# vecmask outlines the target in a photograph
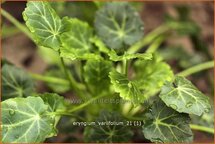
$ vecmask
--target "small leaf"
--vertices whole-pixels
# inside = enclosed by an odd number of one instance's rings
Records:
[[[95,43],[95,47],[96,45],[101,53],[102,52],[108,54],[110,53],[110,49],[108,49],[101,39],[99,37],[95,36],[91,38],[90,40],[94,45]]]
[[[143,132],[145,137],[153,142],[171,143],[175,142],[180,143],[187,142],[191,142],[193,138],[193,134],[189,126],[190,119],[188,114],[179,113],[176,111],[166,106],[163,102],[159,100],[153,104],[147,115],[148,118],[147,118],[143,127]]]
[[[61,52],[61,56],[65,58],[69,58],[73,60],[76,59],[100,59],[99,55],[93,54],[95,53],[90,53],[92,50],[92,45],[90,41],[90,38],[93,37],[93,32],[90,26],[86,23],[77,19],[73,18],[70,19],[64,20],[64,22],[66,26],[69,31],[66,32],[62,34],[61,38],[62,44]]]
[[[41,94],[37,95],[39,96],[43,99],[44,103],[48,105],[48,111],[51,112],[55,113],[56,112],[60,112],[58,111],[62,112],[66,110],[68,105],[62,96],[57,95],[59,94],[51,93],[43,93],[45,94]],[[62,116],[58,115],[53,114],[52,117],[53,118],[55,119],[55,123],[54,126],[56,126],[59,121],[61,117]]]
[[[3,100],[5,100],[9,98],[20,97],[26,97],[33,93],[34,91],[34,85],[33,81],[27,73],[21,69],[15,67],[15,66],[8,64],[4,64],[2,70],[2,96]]]
[[[125,120],[119,114],[115,112],[112,112],[102,111],[99,117],[95,120],[96,124],[95,126],[89,126],[85,128],[85,133],[84,131],[85,139],[88,142],[103,142],[107,143],[120,142],[128,142],[131,138],[133,134],[129,127],[125,124],[127,124]],[[109,123],[116,123],[114,124],[106,124],[104,123]]]
[[[107,2],[102,8],[97,11],[95,19],[95,26],[97,34],[105,43],[107,46],[113,49],[119,49],[124,48],[133,44],[139,40],[143,37],[143,24],[139,15],[135,10],[134,8],[129,5],[129,3],[125,2]]]
[[[112,66],[111,62],[107,61],[102,61],[88,60],[85,66],[84,67],[84,75],[85,81],[90,89],[91,89],[92,93],[97,94],[98,94],[104,91],[108,91],[109,89],[110,84],[110,80],[108,76],[110,71],[111,71]]]
[[[67,103],[65,102],[63,97],[58,95],[59,94],[53,93],[46,93],[42,94],[37,95],[42,98],[45,104],[46,104],[50,107],[47,109],[51,112],[53,112],[62,111],[66,109]]]
[[[95,44],[98,48],[100,52],[102,52],[106,54],[110,57],[110,60],[115,61],[120,61],[124,60],[137,59],[137,58],[143,60],[151,60],[152,58],[152,54],[148,53],[138,53],[132,54],[126,53],[122,55],[119,56],[114,50],[111,50],[107,48],[100,38],[96,37],[93,37],[91,40],[91,42]]]
[[[25,10],[23,13],[23,17],[26,22],[26,24],[29,29],[33,35],[34,39],[39,45],[57,50],[60,48],[61,44],[59,36],[64,30],[61,20],[54,10],[52,8],[48,2],[37,1],[29,1]]]
[[[127,80],[129,79],[124,75],[116,71],[111,71],[113,72],[110,72],[109,76],[111,80],[111,84],[112,83],[114,88],[116,92],[120,94],[120,97],[126,100],[128,100],[135,104],[135,105],[140,103],[144,102],[145,98],[138,88],[135,82]]]
[[[110,60],[115,61],[120,61],[124,60],[137,59],[137,58],[143,60],[151,60],[152,56],[150,53],[139,53],[131,54],[125,53],[124,55],[118,56],[114,50],[111,50],[108,55],[110,56]]]
[[[163,86],[165,81],[171,81],[173,78],[173,73],[169,65],[161,60],[158,56],[154,55],[153,59],[149,61],[145,61],[137,60],[134,64],[135,73],[134,80],[137,84],[138,88],[142,90],[144,94],[144,96],[148,98],[148,97],[152,96],[157,92],[159,91],[162,86]]]
[[[24,143],[43,142],[46,138],[50,137],[56,134],[56,133],[53,126],[54,124],[54,120],[49,116],[47,111],[48,109],[48,105],[44,104],[43,100],[39,97],[29,97],[25,98],[15,98],[6,100],[1,103],[2,113],[2,142],[13,143],[11,142]]]
[[[166,82],[166,83],[162,88],[160,95],[159,95],[166,105],[173,108],[174,109],[179,112],[182,112],[190,114],[194,114],[199,116],[203,114],[205,112],[209,112],[211,108],[209,101],[209,98],[202,93],[188,80],[183,77],[179,76],[177,76],[176,75],[175,80],[173,83],[169,82]]]

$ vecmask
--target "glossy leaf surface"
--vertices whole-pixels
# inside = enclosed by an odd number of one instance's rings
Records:
[[[5,142],[19,142],[17,143],[24,142],[42,142],[47,138],[52,136],[56,134],[56,133],[53,126],[54,125],[54,121],[48,114],[48,105],[46,105],[40,97],[29,97],[25,98],[15,98],[4,101],[1,103],[2,113],[2,141]]]
[[[33,35],[33,37],[36,42],[37,43],[42,46],[51,48],[55,50],[57,50],[59,49],[61,45],[60,38],[60,34],[64,31],[64,27],[61,20],[54,10],[50,5],[48,2],[36,1],[29,1],[25,10],[23,13],[23,17],[26,22],[26,24],[29,29]]]
[[[162,88],[160,95],[159,95],[162,100],[163,100],[165,104],[179,112],[187,113],[190,114],[201,115],[205,112],[209,112],[211,108],[209,101],[209,98],[206,96],[195,87],[190,81],[185,78],[180,76],[176,76],[175,79],[175,81],[173,83],[169,82],[166,83]]]

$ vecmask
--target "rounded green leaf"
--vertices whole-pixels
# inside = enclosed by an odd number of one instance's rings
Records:
[[[125,125],[127,124],[125,120],[119,114],[115,112],[112,112],[102,111],[99,117],[95,120],[96,124],[96,125],[86,127],[84,132],[85,140],[88,142],[101,142],[105,143],[122,142],[128,142],[131,138],[133,134],[129,126]],[[104,124],[106,123],[108,123],[110,124]],[[113,123],[114,124],[111,124],[109,123]]]
[[[144,124],[143,128],[143,132],[145,137],[153,142],[171,143],[175,142],[180,143],[187,142],[191,142],[193,138],[193,134],[189,126],[190,119],[188,114],[179,113],[176,111],[166,106],[163,102],[159,100],[153,104],[147,115],[147,118]]]
[[[113,72],[110,72],[109,76],[111,80],[111,84],[112,83],[114,88],[116,92],[120,94],[120,97],[126,100],[130,101],[136,105],[137,104],[143,103],[145,99],[144,95],[142,94],[141,93],[135,82],[131,81],[129,81],[127,77],[124,75],[116,71],[111,71]]]
[[[174,81],[173,83],[169,82],[166,82],[166,83],[162,88],[160,95],[159,94],[160,97],[166,105],[176,110],[176,111],[190,114],[194,114],[199,116],[203,114],[205,112],[209,112],[211,108],[211,106],[209,102],[209,97],[206,96],[195,87],[190,81],[185,78],[180,76],[176,76]]]
[[[52,136],[56,133],[54,129],[54,119],[50,117],[50,116],[47,110],[48,110],[48,105],[44,104],[43,100],[39,97],[28,97],[26,98],[15,98],[6,100],[1,103],[2,117],[2,141],[5,142],[11,143],[12,142],[22,143],[27,142],[25,143],[34,142],[42,142],[47,138]]]
[[[108,47],[115,49],[119,49],[124,48],[133,44],[139,40],[143,37],[143,23],[139,15],[135,10],[134,8],[129,5],[129,3],[125,2],[107,2],[102,8],[97,11],[95,19],[95,25],[96,31],[98,35],[105,43]]]
[[[29,1],[25,10],[23,13],[23,17],[26,22],[26,24],[29,29],[33,35],[34,40],[40,45],[42,46],[51,48],[55,50],[58,50],[61,45],[60,38],[59,40],[59,35],[64,31],[64,27],[63,26],[60,18],[52,8],[48,2],[36,1]]]
[[[112,66],[111,62],[102,60],[103,61],[90,60],[89,59],[84,67],[84,78],[86,83],[92,92],[94,94],[98,94],[104,91],[108,91],[109,89],[110,84],[110,80],[108,76],[110,71],[111,71]]]
[[[27,73],[21,69],[15,67],[15,66],[9,64],[4,64],[2,70],[2,99],[4,100],[9,98],[20,97],[24,97],[28,96],[34,92],[34,85],[33,81]]]

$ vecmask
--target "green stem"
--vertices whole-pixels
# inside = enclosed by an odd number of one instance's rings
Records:
[[[70,85],[69,81],[64,79],[54,77],[41,75],[40,74],[30,73],[28,74],[34,79],[42,81],[49,83],[58,84],[67,86]],[[85,90],[84,89],[84,85],[79,83],[79,84],[76,85],[80,88],[79,89]]]
[[[47,76],[41,75],[39,74],[29,73],[32,78],[38,80],[39,80],[50,83],[63,85],[67,86],[65,85],[69,85],[69,82],[66,80],[58,78]]]
[[[163,35],[159,37],[154,40],[154,41],[149,47],[146,52],[149,53],[154,53],[162,43],[165,39],[166,37],[167,36],[163,36]]]
[[[13,17],[13,16],[3,9],[1,9],[1,13],[3,17],[4,16],[6,18],[19,29],[24,33],[33,41],[33,38],[30,32],[26,27]]]
[[[129,48],[128,53],[134,53],[138,52],[141,48],[151,43],[155,38],[164,33],[168,31],[169,29],[170,28],[164,25],[162,25],[160,26],[153,31],[147,35],[141,40],[139,41],[135,44]]]
[[[69,81],[71,87],[75,92],[76,93],[77,93],[80,98],[84,99],[85,96],[83,95],[82,91],[84,87],[83,88],[81,87],[80,89],[79,85],[81,85],[74,80],[76,79],[74,79],[69,71],[66,66],[63,58],[61,57],[60,56],[61,63],[64,70],[65,74]]]
[[[85,107],[92,103],[93,102],[103,97],[108,96],[106,95],[102,95],[95,97],[80,105],[67,111],[67,113],[72,113],[76,111],[80,110]]]
[[[214,129],[212,128],[207,127],[193,124],[190,124],[191,129],[205,132],[212,134],[214,134]]]
[[[63,68],[65,74],[69,81],[71,88],[74,88],[75,86],[76,85],[74,80],[70,74],[70,73],[66,67],[64,60],[61,56],[60,58],[61,64]]]
[[[128,62],[129,64],[128,60],[123,60],[123,72],[127,77],[128,75]]]
[[[61,115],[74,117],[82,121],[87,121],[85,119],[77,115],[65,112],[66,111],[59,111],[52,113],[55,115],[59,115],[63,116]]]
[[[184,76],[185,77],[198,72],[201,71],[215,67],[214,66],[214,61],[212,61],[214,60],[210,61],[196,65],[181,72],[176,75]]]

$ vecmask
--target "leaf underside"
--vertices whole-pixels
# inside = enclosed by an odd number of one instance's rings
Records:
[[[164,143],[171,142],[192,142],[193,136],[192,132],[189,126],[189,124],[190,120],[189,115],[183,113],[179,113],[171,108],[167,107],[162,101],[156,101],[152,106],[147,115],[147,119],[143,127],[143,132],[145,137],[153,142],[160,142]]]
[[[199,91],[190,81],[185,78],[180,76],[176,76],[175,79],[176,80],[172,83],[170,82],[166,82],[166,83],[162,88],[160,95],[159,95],[166,105],[176,110],[176,111],[190,114],[194,114],[199,116],[203,114],[205,112],[209,112],[211,108],[209,101],[209,98]]]
[[[129,5],[129,3],[125,2],[107,2],[103,7],[96,12],[95,22],[95,26],[97,34],[105,43],[108,47],[115,49],[119,49],[124,48],[133,44],[143,37],[143,24],[139,15],[135,10],[134,8]]]

